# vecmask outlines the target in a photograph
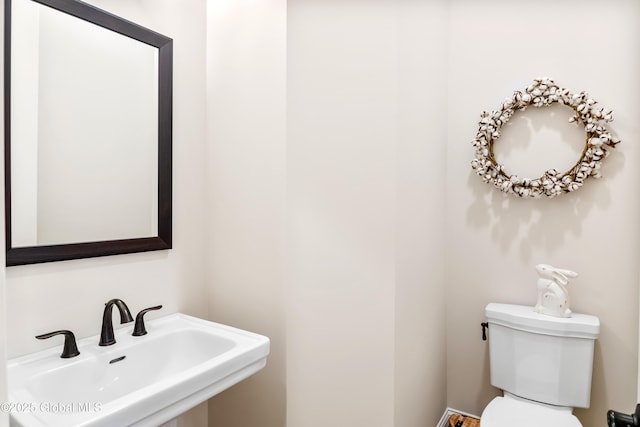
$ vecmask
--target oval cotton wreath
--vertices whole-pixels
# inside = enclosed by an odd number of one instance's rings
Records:
[[[608,147],[615,147],[620,141],[609,132],[605,125],[613,120],[613,111],[601,107],[584,91],[574,95],[566,89],[558,86],[550,78],[539,78],[523,91],[516,91],[504,101],[498,110],[482,113],[478,131],[472,143],[476,149],[476,156],[471,163],[473,170],[486,182],[492,184],[505,193],[511,193],[521,197],[539,197],[543,195],[551,197],[564,193],[574,191],[581,187],[588,177],[600,178],[601,161],[608,155]],[[576,112],[568,121],[583,125],[587,134],[585,146],[580,158],[572,168],[562,174],[555,168],[547,170],[540,178],[524,178],[506,173],[502,164],[498,164],[494,156],[493,147],[501,134],[500,130],[509,120],[517,110],[523,111],[529,106],[540,107],[549,106],[556,102],[571,108]]]

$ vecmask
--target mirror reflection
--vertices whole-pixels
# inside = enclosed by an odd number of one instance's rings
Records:
[[[157,232],[157,49],[122,35],[29,0],[14,0],[12,12],[13,25],[12,42],[12,123],[13,149],[11,153],[12,175],[12,243],[13,247],[58,244],[152,236]]]

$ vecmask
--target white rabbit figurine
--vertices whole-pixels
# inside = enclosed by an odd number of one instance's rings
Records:
[[[568,290],[566,286],[569,282],[569,278],[574,278],[579,275],[575,272],[564,269],[556,268],[550,265],[544,264],[537,264],[536,269],[540,277],[537,282],[538,293],[537,302],[534,311],[539,313],[557,317],[571,317],[570,300]]]

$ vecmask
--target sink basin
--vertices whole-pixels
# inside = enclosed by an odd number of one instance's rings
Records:
[[[270,343],[268,337],[178,313],[146,322],[147,335],[136,337],[131,335],[133,327],[129,326],[116,330],[116,344],[106,347],[98,347],[98,335],[77,341],[81,355],[70,359],[60,359],[61,346],[8,361],[8,401],[16,405],[11,414],[11,425],[24,427],[39,426],[106,426],[157,426],[174,418],[182,413],[262,369],[266,364]]]

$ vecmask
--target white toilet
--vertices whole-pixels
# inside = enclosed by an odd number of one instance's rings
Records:
[[[594,316],[574,313],[568,318],[554,317],[534,312],[533,307],[505,304],[489,303],[485,309],[489,325],[490,370],[491,384],[503,390],[504,396],[496,397],[485,408],[481,416],[481,427],[578,427],[582,425],[572,413],[573,407],[589,407],[591,387],[594,345],[600,330],[599,319]]]

